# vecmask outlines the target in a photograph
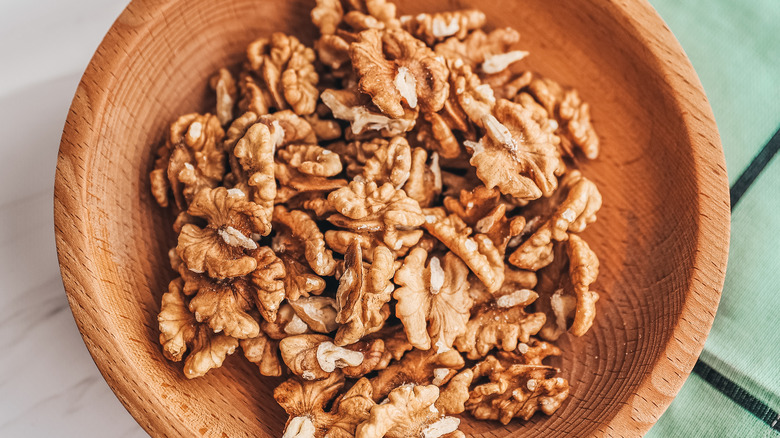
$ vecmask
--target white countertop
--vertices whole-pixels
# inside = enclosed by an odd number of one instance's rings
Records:
[[[147,436],[114,395],[94,364],[80,336],[67,303],[58,268],[53,229],[53,182],[60,137],[70,103],[81,75],[98,44],[128,0],[1,0],[0,6],[0,188],[0,342],[0,437],[142,437]]]

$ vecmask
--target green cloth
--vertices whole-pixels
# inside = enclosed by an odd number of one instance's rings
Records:
[[[780,263],[780,153],[776,153],[780,138],[780,0],[650,0],[681,43],[700,77],[713,109],[723,144],[732,191],[732,217],[729,262],[723,294],[713,327],[698,364],[673,403],[649,433],[647,437],[780,437]]]

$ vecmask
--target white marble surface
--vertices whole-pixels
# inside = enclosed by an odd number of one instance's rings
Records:
[[[0,353],[0,437],[140,437],[147,436],[116,398],[94,364],[80,336],[67,303],[58,268],[53,229],[53,182],[60,137],[69,105],[82,72],[102,38],[126,4],[128,0],[0,0],[0,181]]]

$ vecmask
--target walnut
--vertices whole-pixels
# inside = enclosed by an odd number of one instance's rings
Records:
[[[427,161],[428,155],[427,151],[421,148],[415,148],[412,153],[409,177],[403,187],[408,196],[417,201],[420,206],[425,207],[431,206],[442,190],[442,176],[439,164],[439,157],[437,152],[431,152],[431,159],[429,165]]]
[[[464,334],[472,303],[468,293],[469,284],[467,280],[468,268],[457,256],[449,251],[441,260],[433,255],[426,268],[427,252],[421,248],[416,248],[405,258],[403,266],[396,272],[394,282],[400,286],[394,293],[397,303],[396,316],[403,322],[408,339],[415,347],[425,350],[430,349],[433,344],[438,352],[450,350],[455,338]]]
[[[470,297],[474,300],[474,305],[479,306],[486,303],[506,295],[514,294],[519,290],[536,288],[537,282],[537,277],[535,272],[515,269],[506,264],[504,272],[504,281],[500,289],[494,292],[489,292],[482,282],[470,275],[469,282],[471,285],[469,292]]]
[[[580,232],[596,220],[596,213],[601,208],[602,198],[595,184],[581,175],[579,171],[573,170],[566,174],[560,184],[561,188],[556,198],[563,198],[559,205],[555,205],[554,213],[525,241],[513,252],[509,258],[510,263],[522,269],[537,270],[549,264],[552,259],[552,253],[553,241],[562,241],[567,239],[570,232]]]
[[[279,357],[279,343],[269,338],[262,330],[255,338],[241,339],[239,343],[246,359],[257,365],[262,376],[281,376],[282,372],[281,363]]]
[[[185,376],[190,379],[203,376],[211,369],[220,367],[227,355],[233,354],[239,342],[234,338],[225,335],[215,334],[205,324],[199,324],[187,307],[183,293],[183,282],[180,278],[169,282],[169,291],[163,295],[161,308],[158,318],[160,333],[160,342],[163,347],[164,354],[169,360],[181,361],[188,347],[191,351],[185,360],[184,368]]]
[[[216,116],[222,125],[228,125],[233,119],[233,109],[236,103],[238,96],[238,92],[235,81],[229,70],[221,68],[216,75],[210,79],[210,87],[215,90],[216,96]]]
[[[308,122],[315,134],[318,141],[327,141],[339,139],[342,135],[342,131],[338,122],[334,120],[321,118],[317,113],[312,113],[314,114],[304,116],[305,120]],[[324,104],[320,107],[327,109],[327,108]]]
[[[401,359],[406,352],[412,350],[413,346],[409,343],[402,326],[385,326],[378,331],[363,338],[367,341],[371,341],[375,339],[379,339],[383,340],[384,346],[384,350],[380,361],[376,367],[377,371],[387,368],[393,360],[397,361]]]
[[[281,110],[291,108],[297,115],[310,114],[315,111],[319,93],[316,86],[319,80],[312,63],[316,57],[313,50],[303,45],[297,38],[280,33],[273,33],[270,38],[261,38],[250,44],[247,49],[247,64],[252,73],[262,79],[263,89],[269,94],[271,102],[268,106]]]
[[[289,211],[281,205],[277,205],[274,210],[274,220],[278,222],[290,231],[292,237],[301,242],[305,248],[305,257],[310,267],[319,275],[332,275],[335,269],[336,263],[332,256],[332,252],[326,248],[324,238],[317,225],[311,217],[303,211],[297,210]]]
[[[328,177],[338,175],[342,170],[342,164],[338,155],[333,153],[329,150],[313,144],[295,144],[278,151],[279,158],[298,171],[304,174],[313,176]]]
[[[424,386],[416,385],[402,385],[389,393],[386,402],[371,407],[369,419],[357,426],[356,436],[363,438],[405,438],[419,436],[427,438],[438,438],[457,430],[460,420],[454,417],[444,417],[434,405],[439,395],[439,389],[433,385]]]
[[[536,199],[542,196],[549,196],[557,187],[556,171],[560,164],[557,153],[556,138],[552,132],[543,130],[537,122],[533,120],[531,111],[518,104],[502,99],[497,102],[493,114],[482,119],[487,135],[478,142],[468,142],[467,146],[473,150],[470,162],[477,170],[477,175],[488,188],[498,187],[502,193],[522,199]]]
[[[504,266],[503,257],[488,236],[481,234],[472,235],[472,231],[459,216],[452,214],[446,216],[441,208],[426,209],[426,221],[424,225],[425,229],[465,262],[474,274],[483,282],[491,293],[499,289],[504,281]]]
[[[336,295],[338,313],[336,321],[340,324],[335,340],[336,345],[342,346],[354,343],[366,335],[381,329],[390,313],[387,303],[390,301],[394,287],[390,280],[395,272],[394,265],[394,257],[391,251],[383,246],[377,246],[374,250],[373,262],[368,269],[364,269],[362,258],[362,250],[358,241],[354,240],[345,254],[344,263],[345,270],[339,281],[339,285]]]
[[[449,85],[447,81],[448,72],[446,66],[438,60],[432,50],[403,30],[391,30],[383,33],[375,29],[369,29],[358,34],[357,41],[350,46],[350,54],[355,71],[359,77],[360,91],[371,96],[373,103],[384,113],[396,119],[404,117],[405,112],[402,101],[411,109],[417,108],[418,102],[422,111],[435,112],[442,108],[449,92]]]
[[[328,217],[328,221],[338,226],[360,232],[383,232],[383,242],[392,250],[399,250],[405,246],[413,246],[423,234],[413,229],[424,223],[425,219],[417,202],[407,196],[403,190],[396,190],[390,182],[379,186],[373,181],[366,182],[357,180],[353,180],[348,186],[332,192],[328,195],[328,200],[339,213]]]
[[[440,389],[440,395],[436,402],[435,407],[446,415],[454,415],[463,413],[465,410],[465,404],[468,400],[470,396],[469,391],[474,375],[472,370],[468,368],[461,371],[449,380],[445,388]]]
[[[419,14],[415,16],[404,16],[400,17],[402,27],[415,37],[424,41],[426,44],[431,45],[446,38],[451,37],[461,39],[465,38],[471,31],[483,27],[486,21],[486,17],[484,13],[475,9],[466,9],[454,11],[429,14],[425,13]]]
[[[528,85],[528,90],[546,110],[548,115],[558,121],[558,133],[562,140],[562,149],[569,156],[573,156],[573,145],[581,150],[588,159],[596,159],[599,152],[599,138],[591,123],[589,105],[581,100],[576,90],[570,89],[565,89],[559,84],[548,78],[535,78]]]
[[[515,364],[538,365],[542,365],[544,360],[548,357],[553,356],[559,356],[563,353],[559,348],[550,343],[539,340],[535,338],[531,338],[529,342],[518,344],[517,350],[509,351],[497,351],[495,355],[505,367]]]
[[[448,350],[440,353],[433,350],[422,350],[414,349],[403,356],[400,361],[393,362],[386,368],[381,370],[375,378],[371,379],[373,388],[374,399],[378,401],[389,393],[392,389],[404,384],[412,384],[425,385],[432,384],[439,386],[446,384],[465,364],[461,355],[455,350]]]
[[[448,211],[459,216],[470,227],[475,228],[477,232],[488,236],[501,253],[505,252],[506,247],[512,237],[521,234],[525,226],[525,217],[517,216],[510,221],[506,216],[507,205],[502,201],[500,191],[494,188],[490,189],[480,185],[471,190],[462,190],[458,198],[451,196],[445,197],[444,204]]]
[[[452,37],[441,43],[436,45],[434,50],[438,54],[451,59],[460,59],[469,66],[472,70],[481,69],[484,73],[491,74],[499,73],[505,70],[513,63],[526,57],[529,53],[521,50],[513,50],[519,41],[520,35],[516,30],[509,28],[500,28],[487,34],[480,30],[474,31],[465,38]]]
[[[233,150],[233,154],[239,161],[242,169],[247,175],[247,183],[251,190],[252,200],[261,207],[267,222],[270,220],[276,195],[276,186],[274,170],[274,153],[276,148],[281,145],[285,134],[278,122],[269,126],[263,123],[256,123],[251,126],[236,144]],[[265,225],[270,229],[270,222]]]
[[[362,177],[367,181],[373,181],[380,185],[388,182],[392,184],[396,189],[400,189],[406,182],[409,177],[412,159],[410,146],[404,137],[396,136],[389,140],[381,139],[372,140],[371,143],[378,144],[370,158],[366,159],[362,169]]]
[[[278,255],[284,264],[287,275],[283,278],[285,295],[289,302],[293,302],[298,300],[302,297],[307,297],[311,295],[318,295],[322,293],[325,288],[325,280],[321,277],[315,274],[308,265],[302,263],[297,260],[297,254],[292,254],[284,252]]]
[[[340,0],[316,0],[316,5],[312,10],[310,15],[313,23],[320,31],[321,35],[330,35],[334,34],[343,17],[343,9]]]
[[[528,421],[539,409],[549,416],[558,409],[569,393],[569,383],[564,379],[556,376],[558,371],[554,368],[541,365],[514,364],[505,367],[494,356],[489,356],[473,367],[474,379],[487,377],[489,382],[476,386],[471,392],[466,408],[475,418],[497,420],[506,425],[514,418],[518,417]]]
[[[290,336],[305,334],[311,334],[312,332],[307,323],[297,315],[290,304],[284,302],[280,307],[277,313],[276,320],[272,321],[265,320],[261,322],[261,329],[273,340],[277,341]]]
[[[567,331],[577,336],[583,336],[593,323],[596,311],[595,304],[599,297],[598,293],[589,289],[598,276],[599,261],[595,254],[579,236],[571,234],[567,241],[556,245],[554,262],[540,271],[538,289],[541,297],[537,306],[539,311],[545,312],[548,316],[548,320],[540,334],[544,339],[555,340]]]
[[[329,333],[334,331],[338,328],[338,324],[336,323],[337,309],[336,301],[329,297],[314,296],[312,297],[301,297],[295,300],[290,300],[289,302],[298,317],[306,323],[313,331],[321,333]]]
[[[325,433],[324,438],[354,438],[356,427],[370,416],[370,409],[375,406],[372,396],[372,388],[367,378],[360,378],[349,390],[336,400],[330,413],[330,424],[327,432]]]
[[[538,296],[535,292],[528,290],[521,290],[514,294],[499,298],[493,303],[486,304],[479,307],[468,322],[465,334],[455,339],[454,346],[460,351],[466,353],[469,359],[477,359],[485,356],[492,348],[497,347],[507,351],[511,351],[517,348],[518,343],[527,343],[532,335],[537,334],[545,323],[546,318],[544,313],[527,313],[523,308],[533,302]]]
[[[219,188],[202,190],[193,200],[188,210],[189,215],[205,218],[209,223],[204,229],[192,224],[185,224],[179,236],[177,250],[190,271],[199,273],[206,272],[213,278],[227,278],[245,275],[257,269],[257,260],[248,253],[258,248],[257,243],[251,238],[255,235],[267,235],[270,230],[269,219],[263,209],[255,203],[246,200],[246,195],[238,189]]]
[[[186,210],[190,202],[201,189],[216,187],[221,181],[225,172],[225,156],[221,144],[224,133],[219,121],[215,116],[208,114],[202,115],[193,113],[182,116],[171,124],[165,144],[158,150],[154,168],[150,174],[152,192],[158,204],[164,207],[169,205],[169,192],[173,193],[174,200],[179,210]]]
[[[386,136],[393,136],[402,134],[410,130],[414,127],[418,113],[418,109],[412,109],[404,108],[401,117],[389,117],[373,107],[369,99],[353,90],[338,90],[328,89],[322,92],[321,98],[323,102],[332,112],[334,117],[349,122],[353,134],[362,134],[368,130],[379,131]]]
[[[416,126],[415,138],[417,142],[423,145],[429,150],[434,151],[439,154],[442,158],[458,158],[461,154],[462,150],[460,142],[453,132],[454,127],[442,113],[446,113],[451,107],[451,99],[445,102],[445,109],[438,113],[423,113],[421,119],[417,121]],[[469,128],[469,125],[464,125],[465,130]]]
[[[285,437],[304,436],[310,437],[321,436],[331,424],[333,420],[324,410],[327,404],[333,400],[338,392],[344,385],[344,376],[339,372],[330,373],[327,378],[320,380],[305,380],[299,377],[292,377],[274,389],[274,398],[279,404],[290,416],[286,424]],[[308,434],[300,434],[304,430]],[[294,431],[299,432],[296,436]]]

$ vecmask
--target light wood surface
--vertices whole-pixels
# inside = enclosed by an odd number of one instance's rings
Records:
[[[639,436],[650,428],[676,395],[701,351],[717,307],[725,271],[729,228],[729,200],[724,160],[712,113],[693,69],[668,28],[645,1],[598,0],[461,1],[397,1],[401,13],[448,10],[472,5],[486,11],[491,27],[511,25],[521,31],[530,68],[576,88],[591,105],[594,122],[604,142],[601,158],[583,168],[583,172],[597,183],[605,200],[597,222],[584,235],[601,259],[601,274],[595,288],[601,292],[596,323],[586,337],[561,341],[565,356],[556,363],[573,385],[572,395],[552,418],[539,415],[527,423],[476,422],[465,415],[461,428],[470,437],[540,436]],[[309,42],[315,37],[307,15],[314,1],[200,0],[134,0],[117,21],[94,56],[77,91],[65,127],[57,166],[54,215],[61,271],[73,313],[89,349],[106,380],[140,425],[153,436],[279,437],[286,417],[270,395],[280,380],[261,377],[254,366],[235,355],[205,378],[187,381],[180,366],[164,359],[159,346],[156,318],[161,297],[172,274],[165,255],[176,239],[170,227],[173,218],[154,203],[149,191],[148,172],[167,125],[181,113],[209,109],[207,78],[221,66],[239,61],[248,42],[273,31],[293,32]]]

